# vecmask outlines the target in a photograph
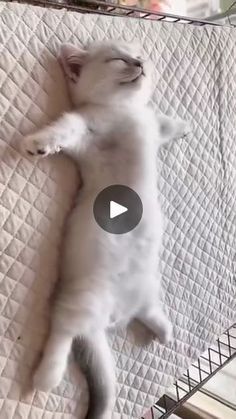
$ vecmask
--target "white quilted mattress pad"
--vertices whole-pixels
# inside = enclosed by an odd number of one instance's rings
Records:
[[[86,396],[86,388],[83,378],[69,368],[60,386],[49,394],[38,391],[26,392],[32,368],[42,348],[48,324],[48,300],[58,275],[58,262],[63,225],[79,185],[79,178],[73,163],[62,155],[39,160],[22,156],[18,146],[24,136],[56,117],[69,106],[64,79],[56,57],[59,46],[62,42],[82,43],[109,38],[138,39],[155,66],[155,82],[153,86],[153,107],[168,115],[189,120],[194,130],[189,136],[174,142],[166,149],[161,150],[158,157],[160,172],[159,191],[166,222],[161,258],[163,285],[163,298],[174,326],[174,341],[166,347],[154,342],[143,348],[132,343],[121,329],[109,336],[117,364],[118,396],[113,418],[139,418],[163,394],[165,390],[216,337],[236,320],[235,252],[236,246],[235,178],[236,134],[236,32],[228,28],[208,26],[203,27],[92,15],[86,15],[10,3],[0,2],[0,277],[0,419],[82,419]]]

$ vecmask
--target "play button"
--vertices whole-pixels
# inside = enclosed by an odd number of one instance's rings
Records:
[[[127,233],[135,228],[141,220],[143,211],[143,207],[141,199],[135,191],[128,187],[123,185],[113,185],[106,188],[100,192],[95,200],[93,209],[95,220],[101,228],[110,233],[117,234],[122,234]]]
[[[112,201],[110,201],[110,217],[111,219],[116,217],[128,211],[128,208],[121,205],[116,202]]]

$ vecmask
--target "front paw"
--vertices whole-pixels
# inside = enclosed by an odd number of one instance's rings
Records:
[[[182,138],[183,138],[189,135],[193,130],[193,128],[190,122],[188,121],[183,121],[182,130],[181,129],[179,134],[181,139]]]
[[[23,153],[28,155],[35,156],[42,156],[40,157],[46,156],[50,154],[53,154],[60,151],[61,147],[54,144],[53,141],[49,141],[48,139],[41,135],[36,133],[28,136],[23,139],[21,146]]]
[[[166,344],[170,343],[173,339],[173,328],[171,323],[168,319],[166,322],[161,329],[161,330],[159,329],[157,336],[158,339],[161,344]]]
[[[183,138],[189,135],[192,131],[192,127],[189,121],[181,120],[182,119],[177,119],[176,122],[175,131],[173,137],[173,139],[178,139]]]

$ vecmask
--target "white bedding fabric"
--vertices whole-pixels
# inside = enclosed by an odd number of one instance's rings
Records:
[[[78,185],[78,178],[73,164],[62,155],[40,161],[23,157],[18,150],[22,136],[52,119],[68,106],[65,84],[56,57],[59,45],[63,42],[87,41],[110,38],[138,39],[155,64],[155,78],[153,100],[154,106],[167,114],[190,120],[194,132],[185,139],[178,140],[160,153],[157,163],[161,169],[160,192],[167,223],[163,244],[161,263],[166,304],[174,326],[175,339],[167,348],[155,342],[143,349],[130,343],[121,330],[110,336],[117,366],[118,397],[113,419],[139,418],[163,393],[168,385],[226,328],[236,321],[235,251],[236,247],[235,165],[236,146],[236,31],[228,28],[202,27],[91,15],[85,15],[1,2],[0,9],[0,248],[0,419],[81,419],[86,392],[80,397],[81,386],[76,388],[75,382],[81,382],[81,377],[67,374],[61,386],[49,394],[41,392],[24,393],[32,367],[42,347],[48,317],[47,308],[48,297],[57,277],[57,265],[63,223]]]

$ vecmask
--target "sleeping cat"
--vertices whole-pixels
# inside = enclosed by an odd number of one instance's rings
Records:
[[[142,59],[136,46],[117,42],[94,43],[87,49],[70,45],[62,45],[60,58],[68,83],[74,110],[61,116],[57,121],[24,139],[23,144],[24,151],[30,155],[46,156],[61,151],[72,157],[78,164],[82,175],[83,185],[76,204],[67,223],[63,246],[60,279],[56,299],[52,308],[51,329],[41,362],[34,376],[34,384],[36,388],[47,391],[57,386],[63,377],[72,343],[76,359],[82,363],[87,376],[90,393],[90,403],[87,419],[111,419],[115,398],[115,371],[106,333],[108,329],[120,323],[127,324],[135,317],[149,328],[164,345],[172,339],[172,326],[163,310],[159,295],[161,280],[157,258],[163,230],[161,213],[157,198],[157,150],[160,145],[184,134],[186,126],[184,122],[172,120],[166,117],[157,117],[148,105],[152,88],[150,63]],[[98,193],[106,187],[115,184],[126,185],[137,192],[143,202],[143,216],[137,227],[126,234],[114,235],[104,231],[97,224],[93,216],[93,204]]]

